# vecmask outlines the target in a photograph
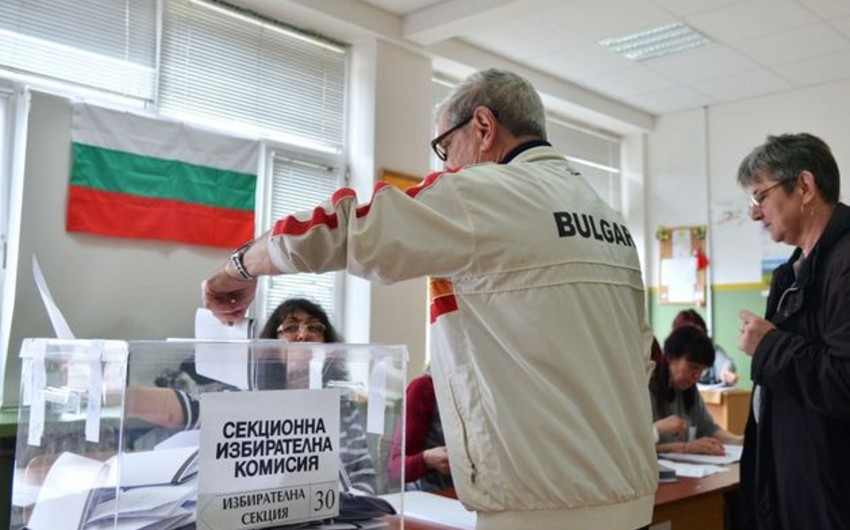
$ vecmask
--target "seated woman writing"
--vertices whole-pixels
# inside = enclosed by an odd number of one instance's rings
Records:
[[[723,444],[741,445],[744,437],[725,431],[715,423],[706,408],[696,386],[704,370],[714,362],[714,346],[706,334],[692,326],[684,326],[673,331],[664,342],[663,356],[654,371],[649,386],[654,422],[676,415],[686,421],[689,428],[685,430],[679,429],[661,433],[656,448],[659,453],[672,452],[720,455],[724,454]]]

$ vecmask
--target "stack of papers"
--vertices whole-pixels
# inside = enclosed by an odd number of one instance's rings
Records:
[[[740,461],[743,447],[739,445],[724,445],[725,454],[721,456],[699,454],[681,453],[663,453],[664,459],[698,464],[725,465]]]
[[[59,456],[50,468],[39,491],[28,525],[31,530],[53,530],[60,528],[95,530],[116,528],[122,530],[167,530],[181,527],[194,520],[197,489],[195,482],[197,448],[176,448],[118,455],[104,462],[67,452]]]
[[[714,465],[709,465],[691,464],[662,459],[658,459],[658,463],[675,471],[677,477],[700,478],[721,472],[728,471],[728,468]]]

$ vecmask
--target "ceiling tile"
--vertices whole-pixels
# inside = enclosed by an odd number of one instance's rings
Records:
[[[747,39],[817,22],[818,18],[807,9],[792,0],[756,0],[740,3],[685,18],[688,23],[708,36],[721,42],[732,42]]]
[[[846,15],[850,15],[850,3],[846,0],[797,0],[803,5],[812,10],[813,12],[826,20],[829,20],[837,16]]]
[[[741,0],[653,0],[655,4],[677,16],[684,16],[704,12],[737,3],[741,3]]]
[[[579,80],[611,71],[635,66],[635,62],[619,56],[600,45],[590,44],[564,50],[528,61],[530,65],[558,77],[570,80]]]
[[[553,10],[546,13],[547,18],[554,21],[566,30],[579,34],[594,42],[607,38],[620,36],[657,26],[673,23],[677,21],[671,14],[646,0],[607,0],[603,2],[596,0],[578,0],[569,3],[568,7]]]
[[[581,80],[581,84],[591,89],[616,98],[621,98],[668,89],[674,87],[674,82],[659,74],[641,66],[634,67],[615,71]]]
[[[688,87],[680,86],[662,91],[639,95],[631,98],[629,101],[634,105],[656,114],[662,114],[709,105],[716,102],[706,95]]]
[[[737,75],[695,83],[692,87],[718,101],[730,101],[747,98],[789,89],[793,85],[764,69],[755,71]]]
[[[579,46],[593,44],[585,39],[565,31],[559,26],[539,16],[533,16],[520,19],[493,27],[489,26],[481,30],[462,35],[461,38],[475,45],[513,59],[522,61],[547,55],[554,52]]]
[[[757,61],[767,65],[773,65],[788,62],[792,62],[827,54],[831,54],[850,49],[850,42],[827,24],[820,23],[763,36],[737,43],[740,50]]]
[[[714,78],[718,78],[753,70],[759,67],[756,63],[742,54],[725,46],[717,45],[713,45],[684,53],[651,60],[643,63],[648,67],[672,79],[687,84]]]
[[[799,86],[811,85],[830,82],[850,78],[850,50],[836,54],[819,57],[796,62],[778,65],[772,68],[777,74]]]

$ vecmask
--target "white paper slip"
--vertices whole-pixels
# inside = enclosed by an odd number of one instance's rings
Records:
[[[100,504],[94,508],[88,518],[88,522],[112,518],[116,512],[119,518],[130,516],[135,517],[156,517],[162,519],[172,515],[193,493],[193,488],[188,486],[155,486],[129,489],[120,493],[119,497],[111,499]]]
[[[195,475],[197,471],[197,447],[181,447],[177,448],[126,453],[112,457],[107,463],[110,467],[110,477],[109,484],[116,484],[120,473],[120,486],[125,487],[131,487],[181,483]]]
[[[419,491],[408,491],[403,493],[403,509],[404,517],[438,523],[445,527],[464,530],[471,530],[475,528],[477,517],[475,512],[469,511],[457,500],[430,493]],[[395,508],[397,512],[402,513],[402,494],[390,494],[381,496]]]
[[[67,452],[62,454],[52,463],[43,483],[27,527],[32,530],[55,530],[61,528],[77,529],[81,524],[85,513],[89,505],[92,490],[98,486],[104,474],[104,462]]]
[[[699,464],[722,465],[730,464],[740,461],[743,447],[739,445],[724,445],[725,455],[720,456],[714,455],[695,454],[685,453],[664,453],[663,457],[668,460],[673,460],[681,462],[686,462]]]
[[[658,460],[659,464],[675,470],[677,477],[702,478],[717,473],[728,471],[729,469],[724,467],[713,465],[692,464],[661,459]]]

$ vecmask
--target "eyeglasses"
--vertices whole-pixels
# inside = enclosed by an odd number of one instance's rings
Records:
[[[473,115],[470,116],[438,136],[431,141],[431,145],[432,149],[441,161],[446,161],[448,156],[447,149],[443,142],[453,133],[467,124],[472,120]]]
[[[276,330],[278,336],[282,335],[291,336],[297,336],[301,330],[304,329],[308,335],[315,336],[323,335],[326,329],[326,326],[320,322],[308,322],[304,323],[298,322],[290,322],[286,323],[282,323]]]
[[[770,191],[786,183],[797,179],[797,177],[794,177],[781,180],[771,185],[766,188],[759,191],[753,193],[749,195],[750,203],[750,207],[760,207],[766,198]]]

